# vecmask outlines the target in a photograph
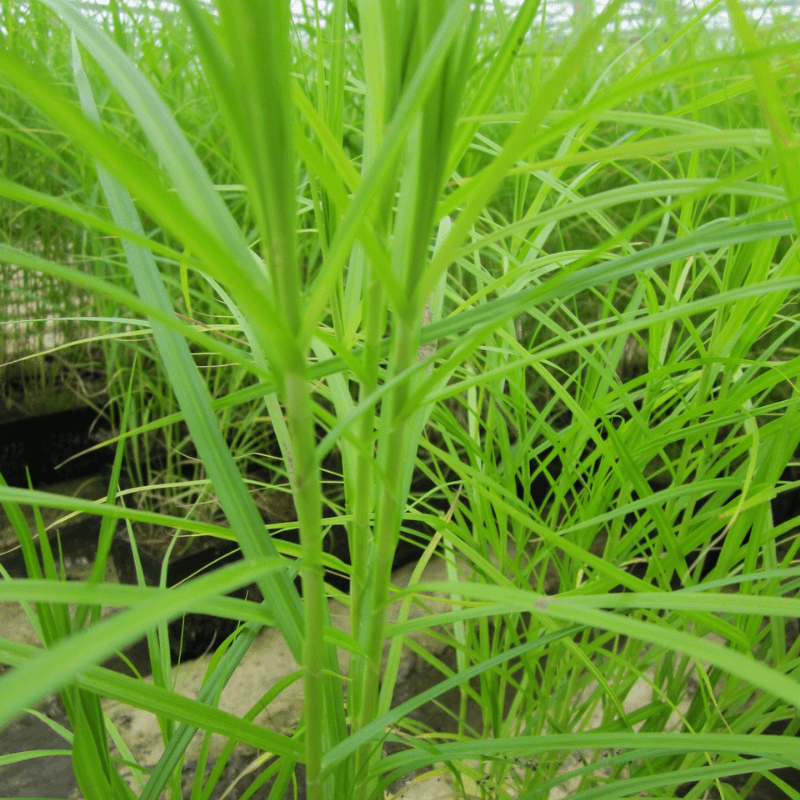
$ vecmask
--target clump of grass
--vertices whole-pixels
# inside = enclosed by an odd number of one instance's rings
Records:
[[[33,541],[16,503],[85,509],[89,504],[4,487],[0,495],[24,546],[31,580],[0,583],[2,596],[36,602],[44,652],[0,640],[0,658],[18,668],[1,680],[0,721],[58,688],[68,700],[75,771],[85,797],[130,797],[107,753],[99,696],[158,712],[166,749],[155,770],[138,770],[139,797],[180,796],[180,761],[196,729],[267,749],[276,758],[250,788],[275,777],[270,797],[282,797],[302,761],[308,798],[378,798],[402,776],[444,762],[462,796],[534,797],[564,785],[575,797],[664,792],[691,781],[697,797],[724,778],[797,764],[792,739],[763,735],[767,726],[796,714],[798,645],[782,621],[797,614],[794,522],[771,513],[798,446],[795,351],[799,180],[790,99],[780,88],[791,72],[791,40],[758,41],[737,0],[727,10],[750,73],[698,11],[663,39],[652,28],[630,41],[610,35],[621,1],[584,20],[554,56],[545,11],[536,0],[513,9],[467,1],[304,4],[300,23],[285,4],[258,7],[220,0],[213,12],[194,0],[158,16],[160,48],[153,43],[148,20],[116,6],[99,27],[63,0],[44,0],[25,13],[32,32],[55,12],[74,38],[58,57],[62,88],[35,74],[8,26],[0,63],[21,120],[37,105],[70,143],[70,173],[82,178],[68,202],[54,184],[40,190],[35,202],[80,224],[95,274],[62,266],[27,243],[0,247],[1,260],[64,279],[100,297],[118,334],[107,338],[108,369],[117,379],[121,435],[151,460],[146,434],[163,427],[175,474],[188,454],[203,472],[181,477],[169,512],[127,507],[115,496],[123,459],[120,448],[106,504],[98,565],[87,584],[59,585],[52,553],[41,577]],[[114,519],[236,539],[246,560],[172,590],[106,587],[99,581]],[[263,623],[277,626],[302,670],[304,716],[291,736],[255,726],[251,719],[286,687],[270,688],[244,719],[220,712],[214,702]],[[220,647],[199,699],[186,701],[169,689],[166,623],[197,608],[250,623]],[[267,534],[242,463],[267,440],[281,453],[273,484],[292,496],[300,546],[278,546]],[[337,522],[348,538],[350,630],[342,634],[330,623],[324,535]],[[400,541],[421,535],[445,557],[448,580],[394,587],[390,570]],[[104,656],[147,633],[155,683],[118,679],[96,666]],[[410,648],[443,674],[435,688],[392,708],[402,648]],[[461,693],[452,731],[426,731],[410,714],[453,687]],[[417,644],[417,630],[445,639],[455,656],[456,670]],[[0,192],[31,210],[35,199],[21,170]],[[266,601],[259,607],[223,595],[255,579]],[[205,492],[212,493],[226,521],[196,513]],[[650,703],[631,709],[625,699],[642,682],[650,687]],[[125,343],[122,327],[133,313],[147,338]],[[426,606],[436,594],[443,612],[411,618],[411,604]],[[129,610],[101,623],[95,610],[111,601]],[[106,264],[125,265],[125,279],[108,280]],[[191,797],[207,797],[211,783],[196,780]],[[167,32],[193,43],[176,53]],[[385,742],[401,746],[382,759]],[[86,603],[69,616],[66,602]]]

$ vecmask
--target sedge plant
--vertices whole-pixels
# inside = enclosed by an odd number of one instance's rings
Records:
[[[299,20],[288,3],[181,0],[179,18],[198,58],[156,57],[135,12],[113,2],[103,26],[65,0],[38,0],[27,24],[59,18],[69,32],[69,87],[57,87],[29,66],[9,7],[0,61],[6,92],[37,108],[79,151],[80,175],[97,177],[68,200],[12,175],[0,188],[7,199],[40,207],[118,241],[131,283],[59,263],[29,247],[0,245],[2,261],[65,280],[134,316],[153,339],[147,352],[178,409],[131,421],[137,371],[128,374],[111,489],[102,505],[2,486],[0,497],[25,550],[30,579],[0,582],[0,597],[34,603],[43,650],[0,639],[0,659],[16,668],[0,679],[0,724],[59,689],[73,726],[69,750],[85,798],[180,796],[180,767],[195,732],[224,734],[230,742],[208,779],[198,769],[191,797],[208,797],[235,742],[258,747],[271,759],[248,793],[272,779],[269,798],[291,796],[296,764],[303,763],[306,798],[375,800],[411,773],[445,763],[455,796],[539,797],[566,785],[576,798],[686,790],[698,797],[719,781],[800,764],[793,738],[764,735],[767,725],[796,716],[798,644],[782,621],[800,614],[791,519],[775,521],[770,502],[789,487],[786,469],[797,451],[797,308],[800,174],[786,82],[792,79],[791,40],[759,41],[738,0],[729,0],[726,13],[749,69],[729,42],[707,44],[718,3],[678,20],[666,40],[651,27],[634,41],[610,38],[622,1],[586,17],[553,53],[545,3],[527,0],[514,7],[463,0],[303,3]],[[244,560],[175,588],[104,585],[99,578],[114,520],[130,528],[149,523],[236,540]],[[128,506],[117,492],[123,443],[179,420],[186,425],[223,520]],[[265,528],[236,446],[219,428],[230,414],[274,438],[296,514],[299,547],[276,543]],[[62,583],[43,534],[44,575],[19,503],[103,515],[99,564],[85,583]],[[197,700],[172,690],[165,623],[189,611],[204,611],[244,623],[216,652]],[[238,718],[217,708],[218,696],[263,625],[276,626],[299,667]],[[112,698],[157,714],[166,748],[156,767],[133,766],[133,789],[116,773],[99,698]],[[348,539],[349,631],[332,625],[326,582],[324,463],[338,452],[342,496],[336,512]],[[274,732],[253,720],[297,678],[303,683],[303,710],[295,731]],[[113,674],[98,664],[144,634],[155,666],[153,683]],[[435,686],[396,706],[393,700],[405,648],[442,674]],[[421,528],[429,532],[422,564],[407,589],[392,585],[397,546]],[[207,131],[179,124],[192,102],[219,110],[226,141],[204,157]],[[452,688],[458,692],[450,731],[431,729],[419,712]],[[422,565],[439,548],[449,580],[422,583]],[[453,652],[455,668],[411,635],[421,630]],[[224,595],[254,580],[265,598],[259,605]],[[191,308],[226,314],[224,339]],[[631,710],[625,699],[643,682],[651,701]],[[446,610],[414,617],[435,595]],[[126,609],[103,621],[95,610],[105,604]],[[434,489],[422,497],[414,489],[421,473]]]

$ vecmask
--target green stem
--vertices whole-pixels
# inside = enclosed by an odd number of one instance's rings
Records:
[[[377,501],[372,558],[369,564],[368,587],[363,608],[361,641],[366,645],[367,657],[363,663],[363,668],[357,677],[358,710],[354,723],[354,730],[362,729],[375,718],[378,708],[380,674],[386,629],[386,603],[389,593],[392,565],[406,499],[406,488],[391,478],[398,476],[397,459],[408,455],[410,416],[400,417],[400,412],[404,410],[409,390],[407,382],[399,382],[396,389],[387,397],[382,410],[376,472],[380,477],[381,483]],[[389,359],[388,377],[398,374],[412,365],[417,358],[419,326],[408,319],[397,318],[397,330],[392,339],[392,348]],[[370,762],[381,758],[380,750],[371,743],[360,748],[356,756],[355,773],[359,776],[370,774]],[[357,786],[355,800],[366,800],[371,794],[373,781],[365,780]]]
[[[356,485],[353,503],[354,513],[353,533],[351,541],[351,634],[358,639],[364,591],[367,580],[367,568],[366,557],[370,539],[372,515],[374,504],[374,460],[373,449],[366,446],[374,437],[374,415],[363,414],[359,424],[359,438],[362,448],[359,452],[356,468]],[[365,293],[365,336],[363,364],[366,378],[360,385],[360,401],[364,399],[377,389],[381,340],[385,330],[385,293],[379,281],[371,280]]]
[[[307,793],[308,800],[323,800],[323,788],[320,782],[320,774],[325,726],[321,722],[325,717],[325,689],[323,675],[325,660],[324,633],[327,609],[324,582],[321,512],[322,491],[319,470],[315,462],[314,423],[310,385],[302,370],[285,375],[286,419],[293,445],[293,461],[291,465],[302,554],[301,576],[305,609],[303,652],[305,711],[305,750]]]

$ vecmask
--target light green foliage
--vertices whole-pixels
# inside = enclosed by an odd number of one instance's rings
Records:
[[[182,759],[194,732],[221,733],[231,741],[206,781],[201,765],[190,792],[193,800],[209,797],[237,741],[276,756],[251,788],[276,777],[270,798],[283,798],[298,761],[305,764],[307,798],[377,800],[397,778],[445,762],[462,797],[542,797],[568,781],[574,797],[670,796],[688,780],[695,798],[725,778],[800,763],[794,738],[764,736],[767,725],[797,717],[799,644],[784,623],[800,614],[794,519],[772,519],[798,449],[798,155],[795,17],[756,30],[739,0],[727,0],[728,30],[711,20],[722,4],[689,14],[668,0],[632,23],[618,0],[557,30],[543,1],[343,0],[303,3],[181,0],[180,9],[112,2],[98,21],[69,0],[38,0],[21,9],[3,3],[0,91],[4,101],[0,211],[9,222],[0,260],[93,296],[94,310],[79,317],[82,340],[102,347],[118,444],[110,490],[102,505],[1,486],[0,497],[24,551],[30,579],[0,582],[0,598],[32,603],[45,650],[0,640],[0,660],[17,668],[0,678],[0,725],[53,690],[60,690],[73,728],[69,751],[85,798],[179,798]],[[237,540],[246,560],[172,589],[101,584],[113,525],[122,520],[134,534],[144,524]],[[19,503],[103,515],[99,561],[85,584],[59,582],[56,556],[41,537],[45,571]],[[192,609],[247,623],[219,647],[196,701],[172,692],[165,623]],[[242,719],[215,708],[220,694],[263,624],[277,626],[301,668],[256,700]],[[129,789],[108,754],[101,696],[155,712],[166,744],[160,763]],[[304,682],[304,716],[292,736],[258,727],[254,717],[296,680]],[[439,684],[392,709],[403,648],[442,673]],[[108,655],[147,634],[154,682],[123,678],[97,666]],[[269,536],[256,503],[263,487],[291,495],[298,521],[269,527],[297,531],[298,547]],[[351,629],[343,634],[330,621],[326,567],[348,572]],[[396,548],[427,530],[413,584],[402,592],[391,584]],[[454,733],[430,730],[412,712],[457,687]],[[408,635],[423,629],[455,652],[456,672]],[[335,524],[347,531],[350,566],[325,553],[325,536]],[[448,581],[421,584],[422,567],[437,548],[448,562]],[[223,595],[255,580],[266,598],[260,606]],[[652,689],[651,702],[632,710],[624,701],[642,681]],[[449,611],[415,617],[435,592]],[[139,487],[132,496],[116,492],[124,473]],[[101,622],[100,604],[127,608]],[[389,622],[388,601],[402,601],[399,619]],[[382,759],[385,741],[405,744]],[[350,661],[341,675],[337,649]]]

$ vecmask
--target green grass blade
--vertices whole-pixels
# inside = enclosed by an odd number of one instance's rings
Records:
[[[261,574],[281,574],[281,561],[270,560],[270,570],[261,565],[245,562],[218,570],[213,574],[199,578],[179,588],[158,594],[133,608],[62,640],[30,661],[23,670],[12,672],[0,679],[0,724],[4,724],[22,709],[70,682],[85,669],[130,644],[159,622],[168,620],[184,612],[195,604],[245,585]],[[89,590],[96,592],[97,586]]]
[[[162,360],[201,457],[219,497],[222,506],[247,558],[277,557],[277,551],[269,538],[264,536],[262,520],[220,432],[207,389],[201,378],[185,340],[153,320],[153,331]],[[275,618],[284,635],[291,650],[299,657],[302,645],[302,608],[295,588],[288,576],[279,574],[264,578],[260,586],[264,596],[275,610]],[[151,252],[127,242],[124,248],[142,300],[168,314],[172,307]],[[141,232],[141,224],[127,190],[101,168],[100,178],[117,224]],[[81,68],[79,55],[76,48],[74,54],[76,75],[83,105],[89,115],[99,122],[90,89]]]
[[[130,677],[116,673],[98,666],[86,666],[75,679],[75,685],[82,689],[131,705],[154,714],[163,714],[188,725],[229,737],[252,746],[296,759],[301,758],[301,749],[297,742],[228,713],[176,693]],[[39,659],[41,652],[38,648],[0,639],[0,653],[5,662],[23,668]]]

